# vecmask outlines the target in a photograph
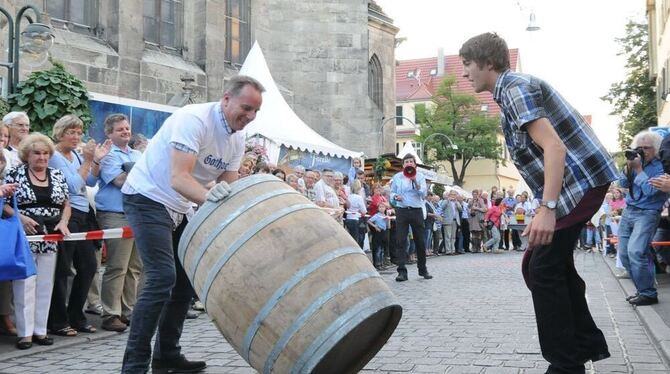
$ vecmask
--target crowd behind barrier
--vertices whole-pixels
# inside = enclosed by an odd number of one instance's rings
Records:
[[[17,349],[29,349],[33,343],[47,345],[54,343],[49,334],[65,336],[95,333],[96,329],[88,322],[84,311],[100,314],[103,319],[102,329],[120,332],[126,330],[142,281],[142,268],[122,207],[119,190],[141,152],[130,147],[133,143],[142,149],[147,145],[144,137],[131,137],[131,130],[125,115],[110,116],[104,125],[108,140],[102,144],[82,143],[83,125],[76,116],[64,116],[54,127],[54,142],[48,136],[29,132],[30,124],[26,114],[13,112],[5,116],[0,128],[0,195],[7,197],[2,217],[19,214],[25,232],[28,236],[37,271],[34,277],[0,283],[0,333],[18,336]],[[411,230],[404,241],[396,237],[396,201],[391,199],[391,182],[372,181],[364,172],[361,160],[356,159],[347,175],[330,169],[312,170],[300,166],[290,170],[279,168],[265,160],[263,150],[256,146],[248,149],[239,169],[240,178],[259,173],[271,173],[326,211],[346,229],[361,248],[367,250],[376,269],[383,270],[397,263],[401,253],[410,263],[416,263],[417,255]],[[532,221],[541,203],[526,191],[517,192],[513,187],[499,189],[495,185],[487,190],[477,189],[467,192],[468,196],[448,187],[442,197],[429,191],[423,205],[425,256],[452,256],[473,253],[497,254],[506,251],[525,251],[529,243],[523,231]],[[580,236],[577,249],[599,253],[616,259],[622,276],[627,276],[624,264],[618,256],[617,245],[621,222],[626,218],[627,200],[633,199],[627,191],[613,184],[608,191],[600,209],[589,221]],[[668,199],[657,217],[660,222],[646,256],[654,271],[670,272],[670,222],[668,218]],[[103,260],[105,270],[101,280],[93,281]],[[19,213],[11,208],[11,197],[17,198]],[[87,197],[87,187],[96,186],[98,191]],[[75,273],[72,287],[68,292],[67,281]],[[194,299],[193,306],[202,311],[202,305]]]

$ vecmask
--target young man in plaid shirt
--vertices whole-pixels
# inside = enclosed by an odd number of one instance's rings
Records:
[[[524,256],[523,269],[524,276],[533,298],[542,356],[550,363],[547,373],[584,373],[586,361],[596,361],[610,356],[604,336],[593,321],[585,299],[585,284],[575,270],[572,253],[581,230],[585,223],[598,209],[611,182],[617,179],[618,172],[612,159],[581,115],[547,83],[533,76],[510,71],[509,50],[504,40],[495,34],[487,33],[470,38],[459,51],[464,67],[463,75],[471,82],[476,92],[490,91],[501,108],[501,125],[510,154],[519,172],[542,203],[537,213],[522,235],[528,235],[529,249]]]

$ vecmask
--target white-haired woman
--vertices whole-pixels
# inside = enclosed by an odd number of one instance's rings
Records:
[[[9,128],[9,139],[6,148],[8,150],[10,157],[7,161],[8,166],[12,167],[20,165],[22,162],[19,155],[18,148],[21,141],[24,138],[29,134],[30,128],[30,120],[28,116],[25,112],[16,111],[6,114],[1,121]]]
[[[619,185],[630,190],[619,226],[619,232],[618,253],[625,268],[629,273],[637,289],[637,293],[627,300],[634,305],[649,305],[658,303],[657,294],[653,269],[650,265],[653,255],[650,250],[650,244],[660,219],[660,212],[667,198],[667,194],[655,188],[651,182],[655,178],[663,175],[663,165],[658,157],[658,153],[662,139],[659,134],[649,131],[644,131],[636,134],[630,147],[638,154],[627,156],[627,173],[622,173],[619,180]]]

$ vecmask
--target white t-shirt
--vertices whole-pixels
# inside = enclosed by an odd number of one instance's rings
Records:
[[[362,214],[366,214],[367,210],[365,203],[363,199],[360,195],[351,193],[348,196],[349,207],[346,212],[347,214],[347,219],[358,220]]]
[[[141,157],[130,172],[122,189],[122,193],[131,194],[139,193],[166,206],[179,213],[187,213],[192,203],[174,190],[171,186],[171,152],[174,147],[172,143],[180,143],[197,152],[197,160],[192,172],[194,179],[204,185],[216,179],[225,171],[235,171],[239,169],[244,149],[244,135],[240,132],[229,134],[229,126],[224,123],[222,110],[219,102],[189,105],[179,109],[170,116],[154,136]]]

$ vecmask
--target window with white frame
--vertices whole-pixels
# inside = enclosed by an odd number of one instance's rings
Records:
[[[181,49],[182,43],[183,5],[181,0],[144,0],[143,24],[144,26],[144,41],[149,44],[169,50],[177,51]]]
[[[251,47],[250,13],[250,0],[226,0],[226,41],[225,60],[234,65],[241,66]]]
[[[95,35],[96,29],[98,22],[98,2],[94,0],[45,0],[44,8],[50,17],[53,24],[57,26],[61,25],[72,31],[87,34]]]

